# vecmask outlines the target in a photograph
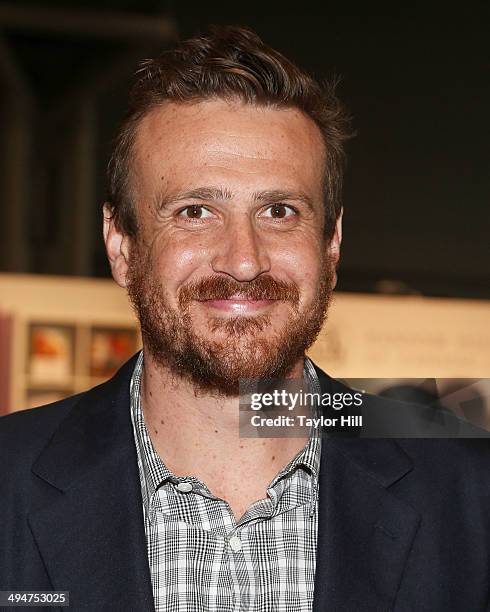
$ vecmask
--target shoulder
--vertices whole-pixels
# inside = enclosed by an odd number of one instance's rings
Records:
[[[51,439],[60,426],[74,411],[81,411],[81,407],[77,407],[83,404],[83,414],[90,419],[91,407],[102,407],[115,398],[128,393],[130,379],[138,356],[138,352],[122,366],[113,378],[89,390],[43,406],[9,414],[0,418],[0,466],[4,466],[6,462],[12,464],[12,460],[17,459],[24,462],[32,462]]]
[[[426,527],[432,525],[436,530],[445,523],[447,531],[454,531],[456,526],[469,525],[471,533],[467,532],[465,538],[479,544],[490,535],[490,441],[483,439],[396,439],[396,443],[408,456],[412,466],[408,475],[392,485],[390,490],[396,496],[407,501],[425,517]]]
[[[60,401],[39,407],[9,414],[0,418],[0,497],[6,501],[2,513],[12,507],[7,502],[15,499],[19,512],[22,498],[24,494],[30,495],[32,484],[32,466],[52,439],[60,425],[67,417],[79,400],[82,394],[69,397]]]
[[[0,456],[5,457],[1,464],[10,463],[19,455],[26,459],[31,458],[47,443],[61,423],[84,394],[74,395],[59,401],[35,408],[19,411],[0,417]]]
[[[315,364],[316,371],[323,394],[337,394],[351,397],[361,393],[361,400],[357,408],[347,403],[336,416],[355,414],[361,416],[362,423],[355,434],[357,437],[373,439],[378,438],[458,439],[483,439],[490,440],[490,432],[458,416],[433,398],[428,401],[419,401],[416,396],[405,399],[378,396],[369,393],[356,391],[342,382],[330,377]],[[353,428],[348,427],[342,431],[346,435],[353,435]],[[480,445],[474,444],[468,446],[485,449],[488,445],[484,442]],[[466,445],[462,444],[458,448],[465,449]]]
[[[439,439],[397,439],[398,444],[412,460],[414,467],[438,477],[439,481],[446,480],[457,473],[469,479],[480,478],[485,484],[485,489],[490,497],[490,438],[441,438]],[[464,484],[463,480],[458,484]]]

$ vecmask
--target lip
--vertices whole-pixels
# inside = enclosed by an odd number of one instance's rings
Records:
[[[238,314],[254,313],[268,308],[278,300],[253,300],[239,296],[231,296],[230,298],[224,299],[215,299],[198,301],[205,306],[216,310]]]

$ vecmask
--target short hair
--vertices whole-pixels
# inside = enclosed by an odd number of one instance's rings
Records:
[[[116,227],[131,237],[136,237],[138,224],[131,186],[131,163],[132,151],[139,122],[153,109],[166,101],[181,102],[197,102],[209,99],[240,99],[246,103],[281,108],[297,108],[312,119],[321,131],[325,147],[326,161],[324,180],[324,236],[329,239],[333,236],[336,221],[342,209],[341,198],[342,182],[345,165],[344,141],[351,136],[349,116],[335,93],[336,82],[318,82],[277,51],[266,45],[251,29],[235,26],[211,26],[209,34],[195,37],[179,43],[156,58],[143,61],[136,73],[136,79],[129,94],[129,109],[116,137],[108,168],[109,204]]]

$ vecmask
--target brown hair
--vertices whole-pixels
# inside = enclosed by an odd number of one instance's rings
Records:
[[[320,84],[277,51],[264,44],[254,32],[246,28],[233,26],[211,26],[209,35],[196,37],[180,43],[156,58],[143,61],[136,73],[136,80],[130,92],[129,110],[117,135],[108,168],[109,200],[116,227],[132,237],[136,235],[137,223],[130,181],[131,177],[130,166],[132,149],[138,124],[152,109],[167,100],[185,102],[216,98],[239,98],[251,104],[298,108],[311,118],[320,129],[325,143],[326,161],[324,187],[325,213],[324,234],[330,240],[341,209],[341,192],[345,158],[343,142],[350,137],[349,118],[335,94],[335,83]]]

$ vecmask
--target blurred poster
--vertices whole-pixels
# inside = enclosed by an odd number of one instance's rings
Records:
[[[137,337],[135,329],[127,329],[93,328],[91,334],[90,367],[90,375],[94,377],[102,377],[106,378],[112,376],[120,366],[132,356],[136,350],[137,346]]]
[[[70,326],[35,323],[30,325],[29,344],[28,373],[31,382],[49,385],[66,383],[74,373],[74,328]]]

